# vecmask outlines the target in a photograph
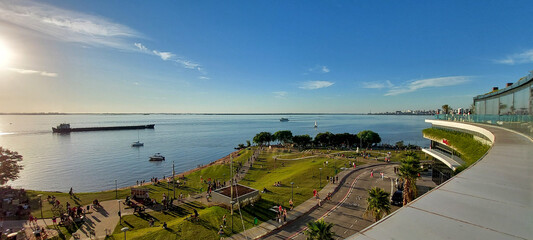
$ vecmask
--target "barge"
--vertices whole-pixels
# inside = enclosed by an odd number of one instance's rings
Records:
[[[92,131],[96,131],[117,130],[125,130],[144,129],[154,129],[155,124],[142,125],[128,126],[119,126],[101,127],[97,127],[75,128],[71,128],[70,125],[71,124],[63,123],[56,127],[52,127],[53,132],[56,133],[68,133],[73,132]]]

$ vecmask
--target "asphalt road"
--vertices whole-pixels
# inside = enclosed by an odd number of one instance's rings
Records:
[[[362,168],[350,174],[342,184],[341,188],[333,195],[331,200],[323,203],[322,206],[301,217],[279,229],[275,230],[263,238],[266,239],[286,239],[290,238],[297,239],[305,239],[304,230],[308,221],[312,221],[324,216],[324,221],[334,223],[332,231],[336,234],[336,238],[342,239],[351,235],[374,223],[370,218],[363,218],[362,216],[366,207],[367,190],[375,186],[385,189],[388,193],[395,189],[393,181],[396,177],[393,170],[394,164],[389,165],[365,168]],[[370,169],[374,168],[374,177],[370,178]],[[385,177],[383,180],[380,176],[380,171],[384,172]],[[399,208],[392,206],[392,212]]]

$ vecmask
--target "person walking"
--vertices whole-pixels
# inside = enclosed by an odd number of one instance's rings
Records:
[[[289,200],[290,210],[293,210],[293,204],[294,206],[292,199]]]
[[[370,172],[370,177],[373,178],[374,172],[374,171],[372,168]]]
[[[224,214],[222,218],[224,228],[225,226],[226,228],[226,214]]]

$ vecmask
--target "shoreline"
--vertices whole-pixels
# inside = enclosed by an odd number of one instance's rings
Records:
[[[240,155],[238,154],[241,150],[236,150],[223,157],[204,165],[179,173],[175,173],[174,176],[169,176],[164,179],[160,179],[158,178],[159,181],[164,181],[168,182],[169,178],[171,177],[176,178],[176,176],[179,177],[183,177],[192,173],[203,169],[211,166],[223,164],[227,161],[229,161],[231,156],[236,157]],[[146,183],[142,184],[137,185],[137,184],[124,187],[117,189],[120,190],[130,189],[132,188],[145,186],[150,185],[152,185],[152,182],[144,182]],[[97,191],[98,192],[114,191],[114,189],[109,190]],[[90,193],[94,193],[96,192],[92,192]]]
[[[174,178],[177,176],[182,176],[182,177],[211,166],[223,164],[227,161],[229,161],[231,156],[236,157],[240,155],[238,154],[240,150],[236,150],[223,157],[211,162],[183,172],[177,173],[173,176]],[[139,185],[135,184],[123,187],[117,188],[117,190],[122,190],[129,189],[137,187],[140,187],[153,184],[149,181],[141,185]],[[33,189],[26,189],[24,190],[31,191],[47,192],[54,193],[66,193],[68,192],[58,191],[52,191]],[[88,192],[76,192],[76,194],[85,193],[97,193],[102,192],[115,191],[115,189],[106,189],[104,190]],[[171,176],[168,176],[164,179],[157,179],[161,182],[162,181],[168,181]],[[6,184],[5,186],[9,186],[12,188],[18,188]]]

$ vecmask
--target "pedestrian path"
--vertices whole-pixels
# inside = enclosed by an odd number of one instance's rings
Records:
[[[244,239],[255,239],[265,235],[282,226],[285,224],[293,221],[312,210],[317,208],[317,200],[312,198],[299,205],[289,212],[286,223],[282,224],[274,220],[270,220],[261,224],[260,225],[237,234],[231,236],[230,239],[235,239],[239,240]],[[330,182],[323,189],[319,191],[319,196],[325,197],[329,193],[335,192],[339,184],[337,183],[334,184]],[[346,176],[356,170],[352,169],[346,169],[337,175],[342,183]]]

